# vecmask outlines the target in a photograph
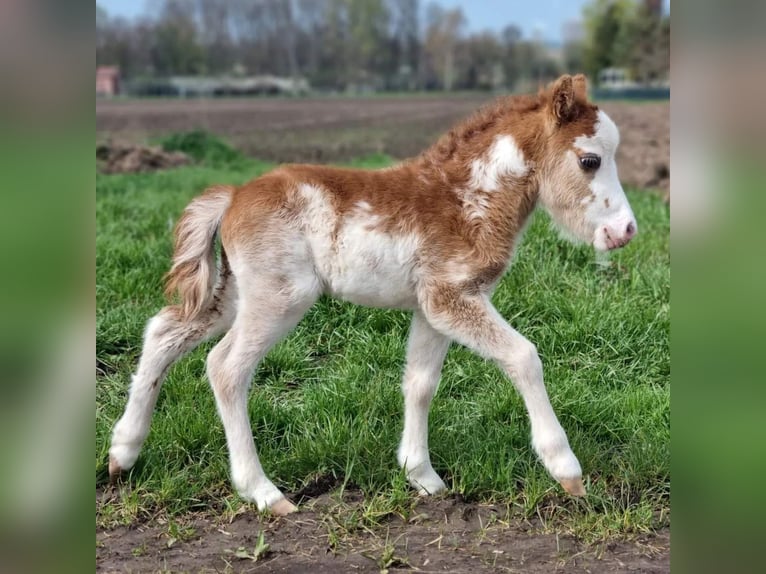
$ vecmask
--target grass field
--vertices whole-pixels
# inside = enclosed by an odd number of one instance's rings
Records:
[[[530,447],[528,421],[520,397],[495,366],[456,346],[451,347],[430,418],[432,462],[452,490],[470,500],[505,503],[524,516],[540,516],[592,540],[652,530],[669,523],[670,471],[669,304],[670,282],[668,206],[651,193],[628,191],[641,233],[628,247],[613,256],[609,267],[596,265],[591,248],[573,246],[558,239],[543,213],[537,213],[511,270],[492,298],[502,314],[539,348],[551,400],[585,472],[588,496],[580,501],[567,498],[537,460]],[[408,313],[363,308],[323,298],[307,315],[295,331],[268,355],[256,372],[249,403],[253,432],[266,473],[288,494],[321,477],[337,479],[340,488],[362,490],[366,519],[374,522],[391,513],[406,514],[414,497],[394,459],[402,424],[402,400],[399,388],[409,320]],[[268,169],[267,163],[241,162],[229,166],[198,166],[151,174],[97,176],[97,345],[96,486],[105,484],[110,429],[124,408],[130,376],[139,354],[144,323],[163,305],[162,278],[169,265],[172,225],[188,201],[211,183],[240,183]],[[97,525],[127,524],[160,515],[172,517],[200,511],[232,512],[244,505],[230,487],[224,434],[204,372],[209,342],[178,363],[170,372],[160,396],[150,434],[136,466],[125,479],[131,486],[97,505]],[[389,161],[381,156],[355,162],[364,167],[381,167]]]

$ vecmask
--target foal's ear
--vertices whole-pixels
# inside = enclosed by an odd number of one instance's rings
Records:
[[[575,101],[580,104],[587,104],[587,81],[585,75],[581,74],[577,74],[572,78]]]
[[[552,85],[551,108],[553,115],[559,124],[562,124],[575,119],[579,106],[585,102],[587,97],[586,92],[586,83],[585,78],[581,73],[574,77],[567,75],[563,75]]]

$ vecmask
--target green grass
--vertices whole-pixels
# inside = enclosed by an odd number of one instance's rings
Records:
[[[458,346],[451,347],[430,418],[432,461],[451,489],[472,500],[505,503],[519,512],[592,538],[646,531],[667,524],[670,486],[669,399],[669,215],[667,206],[651,193],[628,192],[642,232],[630,245],[612,257],[611,267],[596,266],[591,248],[573,246],[558,239],[543,213],[536,214],[510,272],[500,284],[493,299],[500,312],[539,348],[551,401],[582,464],[589,496],[581,501],[565,498],[530,449],[528,420],[520,397],[496,367]],[[287,493],[320,475],[333,475],[363,490],[366,517],[406,512],[414,500],[396,464],[395,454],[402,425],[402,400],[399,387],[410,315],[405,312],[368,309],[324,298],[310,311],[294,332],[268,355],[257,370],[249,403],[253,431],[265,471]],[[144,323],[163,305],[162,280],[171,256],[171,226],[187,202],[210,183],[240,183],[268,169],[268,165],[254,162],[216,168],[200,166],[153,174],[97,176],[97,357],[109,370],[97,383],[96,484],[105,483],[110,429],[124,408],[129,380],[139,354]],[[127,478],[131,486],[96,508],[99,524],[127,523],[157,513],[172,515],[208,509],[229,510],[242,505],[228,482],[226,442],[203,371],[209,342],[178,363],[170,372],[157,404],[151,432],[138,462]],[[369,167],[386,165],[387,158],[377,156],[356,163]]]

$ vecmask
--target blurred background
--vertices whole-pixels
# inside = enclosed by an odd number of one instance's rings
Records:
[[[619,165],[625,184],[669,190],[669,71],[670,25],[668,0],[542,0],[535,2],[387,0],[162,0],[158,1],[100,0],[96,8],[96,118],[101,172],[141,171],[179,161],[134,148],[178,132],[200,129],[222,138],[249,156],[276,162],[341,162],[375,153],[401,159],[419,153],[455,122],[498,94],[534,91],[562,73],[587,73],[592,92],[623,130],[623,148]]]
[[[132,95],[219,96],[265,94],[351,93],[484,90],[531,90],[565,72],[585,72],[596,82],[614,88],[667,87],[669,68],[669,2],[660,0],[544,0],[536,2],[383,0],[162,0],[154,2],[103,0],[97,3],[97,93],[104,95]]]

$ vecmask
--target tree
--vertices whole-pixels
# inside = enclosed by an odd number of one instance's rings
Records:
[[[414,89],[419,82],[420,46],[419,13],[419,0],[391,0],[390,10],[392,15],[393,31],[397,53],[397,88]]]
[[[502,66],[503,48],[496,35],[490,32],[484,32],[470,36],[460,43],[458,53],[461,57],[457,60],[458,76],[457,86],[462,89],[479,89],[486,90],[499,88],[501,84],[505,84],[505,74]]]
[[[635,80],[644,83],[666,78],[669,71],[669,49],[670,25],[669,18],[662,15],[662,3],[657,0],[644,0],[639,3],[629,0],[596,0],[591,4],[585,7],[584,12],[587,35],[583,55],[583,63],[588,73],[596,80],[601,70],[608,67],[619,67],[627,69]]]
[[[627,46],[620,52],[625,54],[623,65],[628,68],[636,82],[647,83],[665,78],[669,69],[669,18],[663,18],[661,12],[656,11],[655,2],[643,2],[633,13],[626,24],[624,42]]]
[[[233,45],[231,36],[230,15],[229,3],[225,0],[197,0],[197,9],[200,26],[200,39],[204,53],[205,67],[208,73],[226,73],[232,70],[233,63]]]
[[[152,59],[157,73],[164,75],[191,75],[203,72],[205,67],[203,51],[198,41],[198,32],[193,13],[189,12],[187,4],[181,0],[164,0],[161,8],[159,20],[155,29],[155,41],[152,51]]]
[[[564,23],[562,27],[563,50],[564,58],[563,63],[564,71],[571,74],[581,73],[585,70],[584,65],[584,29],[581,21],[571,20]]]
[[[460,8],[447,10],[432,2],[427,8],[426,17],[427,24],[424,50],[427,55],[429,63],[439,83],[444,90],[451,91],[455,78],[455,50],[466,22],[464,14]]]
[[[583,11],[587,38],[583,52],[583,64],[587,73],[596,80],[600,71],[605,68],[623,65],[626,60],[629,47],[629,34],[628,29],[630,17],[635,9],[634,3],[630,0],[596,0],[590,4],[585,6]]]
[[[346,0],[327,0],[324,6],[323,20],[320,34],[321,40],[320,44],[321,48],[318,69],[312,80],[315,85],[326,88],[339,89],[344,89],[349,80],[348,67],[348,53],[347,49],[348,41],[348,17]]]
[[[131,22],[123,18],[110,18],[105,10],[101,9],[97,11],[96,34],[96,66],[119,66],[122,76],[131,77],[147,74],[151,69],[150,45],[154,40],[153,26],[145,19],[141,19],[136,22]]]
[[[516,85],[521,75],[522,66],[520,50],[520,44],[522,40],[522,31],[517,25],[511,24],[503,29],[501,33],[501,43],[503,56],[502,60],[506,85],[512,88]]]
[[[389,13],[383,0],[347,0],[348,30],[348,62],[350,66],[354,83],[368,84],[384,65],[385,45],[389,27]]]

